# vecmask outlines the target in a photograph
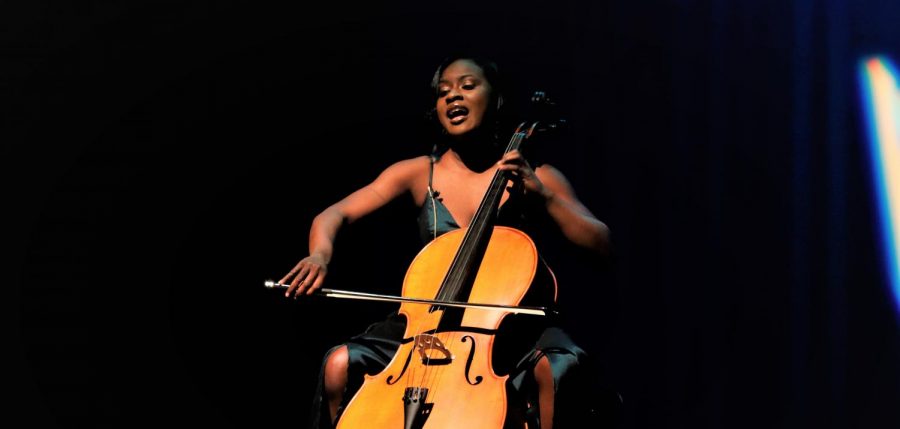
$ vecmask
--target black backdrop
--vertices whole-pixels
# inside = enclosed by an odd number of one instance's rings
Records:
[[[429,129],[422,119],[429,78],[439,60],[453,49],[469,48],[493,54],[511,79],[514,100],[537,88],[554,93],[571,125],[564,140],[554,143],[547,159],[567,174],[581,198],[614,231],[615,255],[609,268],[557,242],[547,252],[561,280],[561,301],[571,332],[625,399],[624,427],[897,427],[900,415],[900,334],[880,259],[856,82],[857,63],[864,54],[887,53],[900,60],[900,5],[884,1],[667,1],[643,2],[520,2],[513,4],[264,4],[234,1],[30,2],[2,5],[4,211],[12,216],[3,240],[11,252],[4,302],[11,347],[5,419],[23,419],[28,427],[128,427],[146,424],[257,427],[304,424],[322,352],[390,311],[388,306],[318,300],[291,303],[262,288],[264,278],[278,278],[305,254],[309,222],[318,211],[368,181],[391,162],[427,152]],[[328,282],[334,287],[395,293],[418,244],[410,201],[399,201],[342,232]]]

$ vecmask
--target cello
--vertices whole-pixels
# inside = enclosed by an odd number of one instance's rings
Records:
[[[407,324],[401,345],[386,368],[376,375],[367,375],[362,385],[337,419],[337,429],[379,428],[438,429],[459,427],[493,429],[508,427],[526,428],[525,422],[508,419],[506,383],[509,375],[497,375],[492,365],[497,335],[506,316],[513,313],[528,293],[543,263],[531,238],[519,229],[493,225],[502,196],[510,181],[507,175],[497,170],[468,228],[451,231],[438,237],[423,248],[408,268],[403,285],[403,299],[415,301],[402,303],[398,312],[406,317]],[[537,122],[520,124],[505,151],[518,150],[522,143],[534,133]],[[474,303],[469,307],[458,303]]]

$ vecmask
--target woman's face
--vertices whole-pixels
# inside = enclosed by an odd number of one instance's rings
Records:
[[[481,125],[492,99],[492,89],[481,68],[471,60],[461,59],[453,62],[447,66],[441,75],[438,87],[436,106],[437,115],[441,124],[450,135],[457,136],[462,135],[476,129]]]

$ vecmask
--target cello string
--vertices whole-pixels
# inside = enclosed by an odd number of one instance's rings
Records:
[[[433,224],[433,240],[437,239],[437,231],[438,227],[437,218],[437,212],[435,199],[436,197],[431,183],[432,179],[429,179],[428,192],[430,197],[430,201],[432,205]],[[430,361],[426,359],[425,363],[425,367],[424,382],[420,382],[419,384],[427,384],[427,368]],[[430,174],[433,176],[434,164],[435,160],[434,157],[436,155],[432,154]],[[418,328],[416,332],[419,332]]]
[[[444,366],[450,367],[454,365],[452,361],[447,365],[443,365],[439,368],[433,371],[432,378],[428,383],[429,387],[429,391],[431,398],[431,402],[434,403],[438,402],[438,395],[443,390],[439,388],[439,384],[445,372]],[[447,332],[448,336],[445,343],[448,349],[452,351],[454,342],[453,336],[454,332]]]
[[[502,195],[497,182],[503,179],[498,171],[492,180],[487,197],[482,200],[473,218],[473,221],[483,215],[489,206],[493,205],[498,194]],[[471,236],[484,233],[484,228],[476,229],[475,234],[471,230],[467,232],[460,249],[460,254],[453,260],[453,266],[458,265],[460,260],[466,260],[470,258],[472,251],[471,246],[464,246],[472,241]],[[447,290],[442,290],[439,295],[444,300],[449,300],[457,295],[461,286],[461,279],[456,278]],[[513,148],[518,147],[524,135],[523,133],[515,133],[505,151],[508,152]],[[451,274],[459,274],[457,270],[451,270]],[[472,222],[475,224],[482,224],[485,222]]]
[[[470,261],[474,253],[473,245],[467,245],[473,241],[481,242],[487,228],[493,224],[480,219],[479,216],[486,216],[485,211],[499,206],[499,200],[502,196],[506,186],[500,186],[500,183],[508,180],[499,169],[493,178],[486,197],[482,200],[470,226],[475,226],[474,230],[467,231],[462,242],[458,253],[452,263],[448,274],[447,289],[442,288],[438,294],[441,300],[458,300],[458,295],[462,287],[463,274],[460,269],[454,269],[459,265],[458,261]],[[431,371],[430,364],[431,356],[428,352],[421,385],[429,388],[429,394],[432,403],[436,402],[436,397],[439,391],[438,384],[446,371],[443,367]],[[508,152],[519,147],[525,136],[523,132],[516,132],[512,137],[504,153]],[[456,345],[457,337],[457,331],[448,332],[445,346],[452,351]],[[443,309],[438,319],[438,326],[444,314]],[[438,338],[436,332],[434,338]],[[474,347],[474,342],[470,347]]]
[[[493,178],[487,195],[481,202],[473,217],[473,221],[470,227],[474,225],[481,228],[470,229],[466,234],[461,245],[459,253],[454,260],[451,267],[450,275],[455,275],[454,281],[448,283],[448,289],[440,291],[439,295],[444,301],[454,300],[460,291],[462,284],[461,273],[454,268],[458,265],[460,260],[465,261],[470,259],[475,250],[472,245],[468,245],[473,240],[471,236],[482,237],[488,227],[487,222],[480,221],[476,222],[474,221],[485,215],[485,212],[494,206],[498,206],[499,201],[498,196],[502,197],[502,193],[503,189],[499,186],[499,182],[507,180],[502,173],[498,170]],[[519,147],[521,142],[526,135],[522,132],[517,132],[512,137],[505,151],[508,152]]]

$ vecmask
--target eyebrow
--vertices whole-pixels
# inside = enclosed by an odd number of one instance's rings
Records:
[[[466,74],[458,77],[457,80],[463,80],[463,79],[471,77],[472,78],[478,79],[478,77],[472,74]],[[439,83],[449,83],[450,81],[446,79],[441,79],[440,78]]]

